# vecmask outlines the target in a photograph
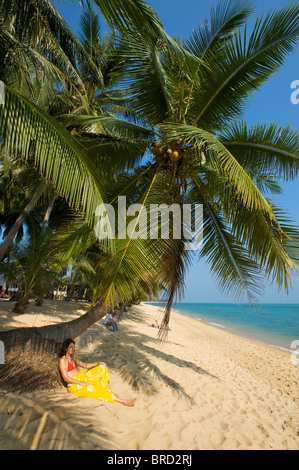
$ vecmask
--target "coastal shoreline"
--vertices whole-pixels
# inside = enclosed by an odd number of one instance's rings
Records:
[[[299,341],[299,334],[287,344],[277,335],[272,332],[262,332],[255,328],[248,326],[247,329],[238,325],[220,323],[222,319],[216,320],[209,319],[200,313],[200,317],[196,314],[183,309],[179,305],[179,310],[177,306],[171,310],[174,312],[203,323],[219,329],[224,332],[226,332],[239,337],[258,342],[258,343],[284,351],[291,355],[296,351],[290,347],[293,341]],[[154,302],[144,302],[144,305],[149,305],[158,306]],[[203,304],[194,304],[191,305],[198,305],[200,309]],[[224,304],[214,304],[213,305],[221,306]],[[299,305],[296,304],[299,310]]]
[[[289,353],[233,334],[177,312],[172,311],[167,341],[161,343],[158,339],[158,330],[150,326],[156,319],[160,320],[164,312],[148,304],[133,305],[119,324],[119,332],[115,333],[108,331],[100,320],[76,339],[77,356],[83,360],[102,360],[107,363],[111,376],[111,389],[121,396],[128,397],[137,396],[136,405],[132,408],[90,399],[80,399],[63,389],[41,391],[37,390],[31,393],[8,393],[0,390],[0,449],[27,450],[36,444],[36,449],[99,450],[238,450],[299,450],[298,383],[299,365],[292,364]],[[41,308],[31,304],[24,315],[16,315],[11,312],[13,303],[0,303],[0,330],[26,326],[36,326],[72,320],[85,312],[77,302],[45,301]]]
[[[207,326],[211,326],[212,328],[216,328],[226,333],[254,342],[265,345],[265,346],[280,350],[288,354],[289,355],[293,355],[294,350],[286,348],[282,345],[277,344],[273,344],[273,340],[272,342],[271,339],[263,337],[258,337],[258,335],[250,332],[246,332],[236,327],[231,327],[224,325],[219,324],[205,320],[201,318],[197,318],[182,312],[176,312],[184,316],[187,316],[196,320]]]

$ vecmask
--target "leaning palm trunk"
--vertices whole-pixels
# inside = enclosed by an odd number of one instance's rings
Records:
[[[70,338],[76,338],[92,325],[105,316],[108,310],[108,306],[104,306],[99,302],[82,316],[77,319],[68,322],[37,328],[40,335],[50,340],[54,340],[57,344],[61,344],[65,339]]]
[[[29,301],[30,293],[27,294],[23,296],[21,300],[16,303],[12,311],[15,313],[22,314],[24,313],[29,304]]]
[[[42,229],[45,229],[47,227],[49,220],[54,204],[55,200],[56,200],[56,196],[54,196],[49,203],[46,211],[45,214],[42,226]]]
[[[18,218],[9,232],[3,243],[1,244],[0,249],[0,261],[2,260],[10,246],[13,242],[16,235],[18,231],[22,225],[25,219],[30,213],[33,209],[37,200],[38,200],[42,193],[44,189],[44,181],[39,186],[36,192],[29,202],[25,208],[23,212]]]
[[[67,297],[66,295],[65,301],[70,301],[73,295],[75,289],[76,281],[73,281],[71,285],[69,287],[67,293]]]
[[[4,279],[2,287],[2,292],[5,293],[7,286],[7,281],[8,280]]]
[[[98,303],[84,315],[72,321],[43,327],[31,328],[20,328],[3,332],[0,332],[0,341],[4,341],[5,351],[5,364],[0,366],[0,386],[8,390],[19,391],[28,391],[38,389],[48,389],[62,386],[63,382],[60,375],[58,365],[58,353],[62,342],[68,338],[76,338],[90,326],[102,318],[107,313],[107,308]]]
[[[118,317],[118,322],[121,322],[123,318],[123,315],[125,311],[125,304],[122,302],[121,302],[119,307],[120,311]]]

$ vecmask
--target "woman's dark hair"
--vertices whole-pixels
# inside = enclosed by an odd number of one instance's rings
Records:
[[[67,349],[71,343],[75,344],[75,341],[69,338],[67,339],[63,342],[63,343],[61,347],[60,353],[60,357],[63,357],[66,353]]]

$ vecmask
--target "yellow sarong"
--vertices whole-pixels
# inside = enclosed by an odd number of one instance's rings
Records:
[[[109,402],[114,403],[116,396],[112,393],[108,387],[108,383],[110,382],[110,377],[109,372],[107,366],[99,365],[87,371],[81,369],[80,373],[73,379],[84,382],[88,382],[90,385],[68,384],[67,388],[69,392],[74,394],[79,397],[89,397]]]

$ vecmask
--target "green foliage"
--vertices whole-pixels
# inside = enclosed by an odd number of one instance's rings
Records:
[[[1,10],[4,20],[0,25],[0,33],[10,65],[9,74],[0,69],[5,84],[6,104],[0,111],[1,137],[5,150],[23,159],[34,158],[36,168],[81,216],[55,235],[55,249],[65,261],[76,255],[87,257],[92,267],[83,274],[96,298],[107,304],[117,305],[154,292],[166,292],[167,304],[164,325],[168,323],[171,304],[183,293],[186,270],[196,255],[206,260],[225,294],[231,293],[238,300],[245,292],[252,303],[262,292],[264,278],[273,280],[279,288],[289,289],[292,269],[298,269],[298,228],[269,196],[274,197],[280,190],[280,182],[298,177],[298,133],[288,127],[283,128],[274,123],[250,127],[241,119],[244,108],[252,94],[281,67],[297,42],[299,33],[299,4],[295,3],[258,18],[250,35],[245,24],[254,10],[250,1],[222,0],[211,12],[211,19],[206,21],[184,42],[170,38],[164,30],[156,12],[142,0],[94,0],[111,27],[111,34],[102,37],[98,14],[88,4],[81,18],[82,34],[78,40],[49,1],[22,3],[18,9],[14,0],[5,0]],[[128,218],[127,237],[98,241],[93,233],[96,206],[104,202],[112,204],[117,214],[117,200],[120,195],[127,195],[127,204],[142,204],[147,211],[152,204],[204,204],[204,239],[200,254],[188,251],[186,238],[173,239],[174,221],[170,222],[170,239],[136,236],[143,216],[140,212]],[[18,60],[26,72],[22,79],[22,87],[17,92],[15,71]],[[30,11],[39,20],[31,25],[28,20]],[[42,31],[44,53],[37,39]],[[54,94],[53,105],[47,106],[47,98]]]
[[[40,230],[39,228],[31,227],[28,223],[28,235],[19,243],[14,243],[10,251],[9,256],[0,266],[0,271],[9,283],[18,285],[21,292],[22,299],[28,297],[33,293],[43,296],[50,289],[52,284],[55,279],[61,276],[65,267],[58,262],[53,255],[53,246],[51,242],[53,235],[53,231],[49,229]]]

